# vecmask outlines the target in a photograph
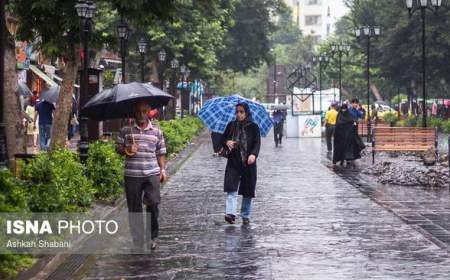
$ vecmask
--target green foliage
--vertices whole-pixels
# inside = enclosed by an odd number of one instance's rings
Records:
[[[106,88],[110,88],[113,87],[114,79],[114,75],[112,71],[108,69],[104,71],[103,76],[104,87]]]
[[[442,126],[444,122],[445,121],[439,118],[433,117],[428,118],[428,121],[427,121],[430,127],[434,127],[440,129],[441,129]]]
[[[441,126],[443,131],[446,133],[450,133],[450,118],[449,120],[443,121]]]
[[[200,132],[203,127],[203,125],[200,119],[193,117],[184,117],[186,118],[167,121],[161,121],[160,126],[164,134],[165,141],[167,149],[167,153],[170,157],[179,152],[187,145],[192,138]]]
[[[23,183],[17,179],[7,170],[0,170],[0,213],[11,212],[9,213],[25,212],[29,211],[28,206],[28,198],[26,194],[26,189]],[[28,268],[34,263],[35,259],[26,255],[4,254],[0,254],[0,279],[9,279],[17,275],[18,271]]]
[[[407,95],[403,94],[398,94],[400,95],[396,95],[391,99],[391,103],[394,104],[398,104],[405,100],[407,100]]]
[[[17,212],[28,211],[28,200],[23,182],[17,179],[7,170],[0,170],[0,212]]]
[[[123,192],[124,164],[124,159],[116,153],[115,146],[111,143],[105,143],[98,140],[97,142],[90,144],[88,158],[86,166],[88,179],[92,181],[95,189],[95,196],[97,199],[111,203],[118,199]]]
[[[35,263],[36,259],[31,256],[26,255],[12,254],[0,254],[0,279],[12,279],[17,275],[19,271],[24,270],[30,267]]]
[[[71,212],[82,211],[91,205],[93,200],[95,191],[90,180],[84,174],[84,167],[80,162],[76,153],[66,150],[57,150],[50,153],[41,153],[39,156],[24,167],[22,178],[26,182],[28,192],[30,197],[29,204],[30,209],[34,212]]]
[[[388,123],[388,124],[397,122],[398,118],[398,114],[395,112],[388,112],[384,114],[383,114],[382,118],[383,122]]]
[[[408,115],[408,116],[404,121],[405,125],[403,126],[408,127],[416,127],[418,124],[418,118],[416,116],[412,115]]]

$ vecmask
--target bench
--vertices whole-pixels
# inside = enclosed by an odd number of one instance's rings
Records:
[[[361,136],[367,136],[368,130],[368,123],[365,121],[359,121],[358,124],[358,135]],[[374,125],[373,122],[371,125],[373,126],[370,128],[381,127],[390,127],[389,124],[378,122]]]
[[[375,152],[424,152],[433,147],[437,150],[438,143],[437,140],[437,128],[405,127],[376,127],[372,129],[372,163],[375,163]]]

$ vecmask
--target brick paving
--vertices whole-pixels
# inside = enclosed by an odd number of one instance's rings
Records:
[[[251,227],[244,227],[239,224],[230,226],[223,223],[224,200],[225,196],[222,189],[225,160],[213,157],[209,141],[205,138],[201,147],[170,180],[163,190],[161,210],[161,244],[158,250],[146,255],[99,255],[82,279],[296,279],[450,279],[450,256],[446,248],[441,246],[415,227],[415,223],[408,223],[391,211],[398,206],[398,201],[405,205],[419,205],[425,213],[418,215],[418,210],[410,208],[410,221],[432,220],[440,211],[428,211],[427,202],[434,203],[441,196],[441,208],[450,220],[448,197],[444,198],[445,194],[430,193],[431,198],[417,198],[422,192],[409,189],[374,188],[358,178],[355,172],[346,173],[332,170],[324,158],[320,139],[286,139],[281,148],[275,148],[270,134],[263,142],[258,167],[257,197],[254,201]],[[401,191],[409,198],[403,200]],[[447,226],[446,219],[439,220]],[[123,243],[130,240],[116,240]]]

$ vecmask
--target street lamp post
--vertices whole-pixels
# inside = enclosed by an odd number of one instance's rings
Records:
[[[162,65],[164,64],[166,60],[167,54],[164,49],[161,49],[158,53],[158,59],[160,63],[160,65]],[[159,72],[160,72],[159,78],[160,82],[160,89],[162,89],[163,91],[164,81],[164,69],[162,66]]]
[[[139,41],[138,44],[139,54],[140,52],[141,58],[141,82],[144,83],[145,81],[145,56],[147,49],[147,43],[146,39],[142,37]]]
[[[329,58],[326,53],[323,54],[318,56],[314,56],[313,58],[313,62],[316,63],[318,63],[319,67],[319,94],[320,102],[319,100],[320,108],[320,114],[322,114],[322,72],[327,66],[329,62]],[[313,104],[314,102],[314,97],[313,99]]]
[[[366,63],[367,85],[367,121],[368,125],[367,140],[369,143],[371,140],[371,133],[370,108],[371,104],[370,103],[370,54],[371,38],[378,38],[381,32],[381,28],[377,26],[365,26],[355,30],[355,34],[358,39],[366,38],[367,42],[367,59]]]
[[[4,86],[4,47],[6,34],[5,33],[6,27],[4,26],[5,22],[5,1],[0,1],[0,168],[7,167],[7,155],[6,138],[6,134],[4,120],[4,91],[5,93]]]
[[[177,77],[176,73],[178,68],[179,68],[179,61],[175,58],[173,58],[170,63],[172,71],[172,83],[170,84],[170,88],[172,92],[173,97],[175,97],[169,102],[172,102],[173,106],[172,107],[174,114],[173,116],[171,115],[170,117],[177,116],[176,115],[177,96],[176,91],[177,93]]]
[[[126,75],[125,69],[126,71],[125,63],[126,65],[126,59],[125,61],[126,56],[127,44],[130,31],[128,25],[124,20],[122,17],[121,20],[117,27],[118,34],[120,38],[121,42],[121,46],[122,72],[122,83],[126,82]]]
[[[91,23],[96,10],[95,4],[91,1],[78,1],[75,8],[80,19],[80,24],[81,38],[83,45],[83,69],[81,77],[80,100],[80,108],[86,104],[88,96],[88,91],[89,75],[88,73],[89,61],[88,42],[92,28]],[[88,118],[84,116],[80,116],[80,139],[79,146],[80,160],[83,162],[87,161],[89,145],[88,138]]]
[[[422,92],[423,96],[422,107],[422,126],[427,128],[427,114],[426,101],[427,97],[426,86],[426,29],[426,9],[430,10],[436,13],[442,4],[442,0],[406,0],[406,4],[410,18],[414,12],[420,10],[421,14],[422,22],[422,85],[423,87]]]
[[[332,50],[332,54],[333,58],[336,54],[337,56],[338,60],[339,74],[338,72],[339,78],[339,102],[341,102],[342,92],[342,58],[344,55],[348,55],[350,51],[350,45],[340,44],[335,44],[331,46]]]
[[[182,118],[184,118],[184,110],[183,106],[184,104],[183,99],[184,95],[183,93],[185,80],[185,76],[187,69],[186,65],[184,64],[180,66],[181,79],[180,100],[181,115],[179,116]]]

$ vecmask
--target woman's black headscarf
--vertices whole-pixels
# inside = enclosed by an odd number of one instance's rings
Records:
[[[236,127],[235,131],[236,133],[235,137],[240,153],[242,161],[245,165],[248,155],[247,146],[247,142],[246,127],[251,124],[252,120],[251,113],[249,106],[247,103],[239,103],[235,106],[237,107],[243,107],[246,114],[246,119],[242,122],[240,122],[236,120]]]

